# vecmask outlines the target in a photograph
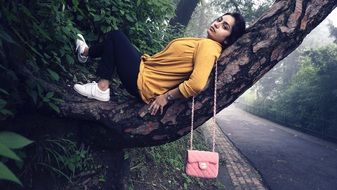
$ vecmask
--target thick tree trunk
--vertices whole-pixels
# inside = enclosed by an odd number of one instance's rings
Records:
[[[172,26],[176,26],[174,25],[180,24],[185,27],[186,27],[188,23],[191,18],[192,14],[196,7],[199,1],[200,0],[180,0],[178,4],[175,12],[176,16],[171,19],[169,23]]]
[[[218,104],[217,111],[224,109],[229,105],[250,87],[276,64],[301,44],[304,37],[315,27],[337,6],[337,0],[279,0],[262,16],[249,28],[246,34],[230,47],[223,51],[218,61],[219,65],[218,88]],[[147,111],[148,105],[138,102],[132,98],[113,95],[110,102],[100,102],[80,97],[71,89],[66,89],[53,86],[54,90],[62,93],[65,102],[60,104],[61,116],[96,121],[106,126],[105,130],[101,127],[90,129],[93,131],[88,131],[92,137],[103,140],[117,148],[147,146],[159,145],[176,140],[189,133],[190,125],[191,101],[176,101],[166,107],[163,115],[151,116]],[[208,88],[196,97],[195,127],[199,126],[209,119],[212,115],[213,93],[213,85],[209,85]]]

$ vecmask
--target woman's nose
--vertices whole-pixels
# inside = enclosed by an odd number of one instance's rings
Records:
[[[217,29],[219,26],[219,22],[215,22],[214,25]]]

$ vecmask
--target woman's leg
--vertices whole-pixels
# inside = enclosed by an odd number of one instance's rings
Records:
[[[127,38],[122,32],[118,31],[114,31],[107,33],[106,38],[100,46],[86,47],[81,56],[102,57],[99,63],[97,70],[97,74],[101,79],[98,83],[94,82],[82,85],[80,84],[75,84],[74,87],[75,91],[86,97],[92,98],[103,101],[109,101],[110,97],[109,81],[113,73],[115,66],[119,77],[123,85],[129,93],[138,98],[141,99],[138,92],[137,83],[137,78],[139,70],[140,59],[141,55],[130,42]],[[84,37],[83,39],[85,44]]]
[[[83,54],[84,56],[88,56],[92,58],[98,58],[102,56],[103,54],[104,49],[104,45],[103,42],[99,42],[101,43],[98,43],[89,47],[90,48],[85,49],[84,53]]]
[[[75,84],[74,86],[74,90],[80,94],[84,96],[102,101],[109,101],[110,99],[109,81],[102,79],[104,80],[100,80],[98,84],[94,81],[92,83],[82,84]],[[84,63],[88,60],[88,56],[93,57],[91,58],[99,57],[103,54],[104,46],[100,44],[95,45],[90,48],[88,46],[85,41],[84,37],[80,34],[77,35],[76,43],[76,47],[77,57],[79,61],[79,62]]]
[[[103,49],[102,58],[99,63],[97,71],[97,75],[103,79],[109,80],[113,73],[114,68],[116,67],[119,77],[123,85],[130,94],[139,98],[139,95],[137,85],[137,78],[139,70],[140,59],[141,55],[131,43],[127,37],[123,33],[119,31],[112,31],[107,33],[105,41],[103,43]],[[89,50],[90,53],[90,47]]]
[[[83,36],[79,34],[78,36],[79,38],[76,43],[77,43],[77,48],[81,56],[94,58],[98,58],[102,56],[104,50],[104,46],[103,42],[100,42],[93,45],[89,48],[85,41],[85,40]],[[82,48],[85,50],[80,50]],[[82,46],[84,47],[79,47]]]

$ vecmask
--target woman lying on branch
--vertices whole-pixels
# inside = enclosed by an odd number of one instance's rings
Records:
[[[79,39],[76,40],[76,49],[78,60],[82,63],[87,61],[88,57],[95,58],[101,57],[97,70],[97,75],[100,79],[98,83],[94,82],[85,84],[74,84],[75,91],[84,96],[102,101],[109,101],[110,97],[109,82],[115,66],[118,75],[123,85],[129,93],[138,99],[150,105],[149,110],[153,116],[160,110],[162,112],[165,105],[170,101],[181,98],[188,98],[196,95],[204,89],[208,80],[211,71],[222,50],[232,44],[245,33],[245,22],[243,17],[238,13],[226,13],[213,21],[207,31],[207,38],[180,38],[173,40],[160,52],[152,56],[146,54],[141,55],[122,32],[118,31],[112,31],[107,34],[105,40],[101,43],[94,46],[88,47],[82,35],[78,34]]]

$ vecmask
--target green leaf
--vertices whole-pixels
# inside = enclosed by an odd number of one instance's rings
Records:
[[[37,91],[38,95],[42,98],[43,97],[42,92],[43,94],[43,89],[39,83],[37,83],[36,86]]]
[[[2,156],[12,159],[19,161],[21,161],[21,159],[11,150],[6,146],[4,144],[0,143],[0,156]]]
[[[52,40],[49,35],[48,32],[38,25],[37,23],[33,22],[32,23],[32,27],[36,32],[40,32],[38,33],[40,37],[47,39],[51,41],[52,41]],[[41,57],[41,54],[40,55]]]
[[[50,98],[56,103],[64,103],[64,100],[62,99],[57,98],[53,97],[54,98]]]
[[[72,0],[72,2],[74,6],[74,7],[78,7],[79,3],[78,0]]]
[[[0,27],[0,38],[1,38],[6,41],[10,43],[14,44],[18,45],[17,44],[12,38],[9,34],[6,33],[2,27]]]
[[[68,64],[70,64],[70,65],[74,63],[74,60],[70,55],[66,54],[66,59]]]
[[[137,6],[138,8],[141,3],[141,0],[137,0]]]
[[[0,88],[0,92],[4,94],[9,95],[9,93],[5,90]]]
[[[48,103],[51,108],[58,113],[60,113],[60,110],[57,105],[54,104],[49,102],[50,103]]]
[[[103,18],[99,17],[101,16],[93,15],[94,19],[94,22],[97,22],[101,20]]]
[[[76,167],[75,166],[73,163],[69,163],[68,165],[68,169],[74,173]]]
[[[21,185],[22,187],[22,184],[20,180],[8,169],[8,167],[1,162],[0,163],[0,179],[11,181]]]
[[[45,53],[43,54],[45,58],[50,59],[51,59],[51,55],[50,57],[47,53]]]
[[[37,104],[37,100],[38,96],[37,92],[34,90],[29,90],[30,93],[28,94],[32,97],[34,104]]]
[[[46,94],[46,98],[50,99],[50,98],[54,96],[54,92],[49,92]]]
[[[134,20],[130,15],[126,15],[126,19],[131,22],[134,22]]]
[[[0,113],[4,115],[9,115],[14,116],[13,112],[10,111],[6,109],[2,109],[1,111],[0,109]]]
[[[0,109],[4,108],[7,103],[8,102],[2,99],[0,99]]]
[[[50,69],[47,69],[47,71],[48,71],[50,75],[53,80],[58,81],[60,77],[59,76],[56,72]]]
[[[22,13],[26,14],[24,15],[30,18],[34,21],[36,22],[37,21],[36,18],[35,19],[31,13],[31,9],[30,11],[27,7],[23,6],[19,6],[20,9],[18,10],[22,11]]]
[[[16,133],[11,132],[7,131],[3,131],[5,132],[0,132],[0,143],[9,148],[14,149],[22,148],[34,142]]]
[[[45,97],[43,97],[42,100],[44,102],[50,102],[50,99],[49,99]]]
[[[0,65],[0,68],[6,71],[10,71],[2,65]]]

